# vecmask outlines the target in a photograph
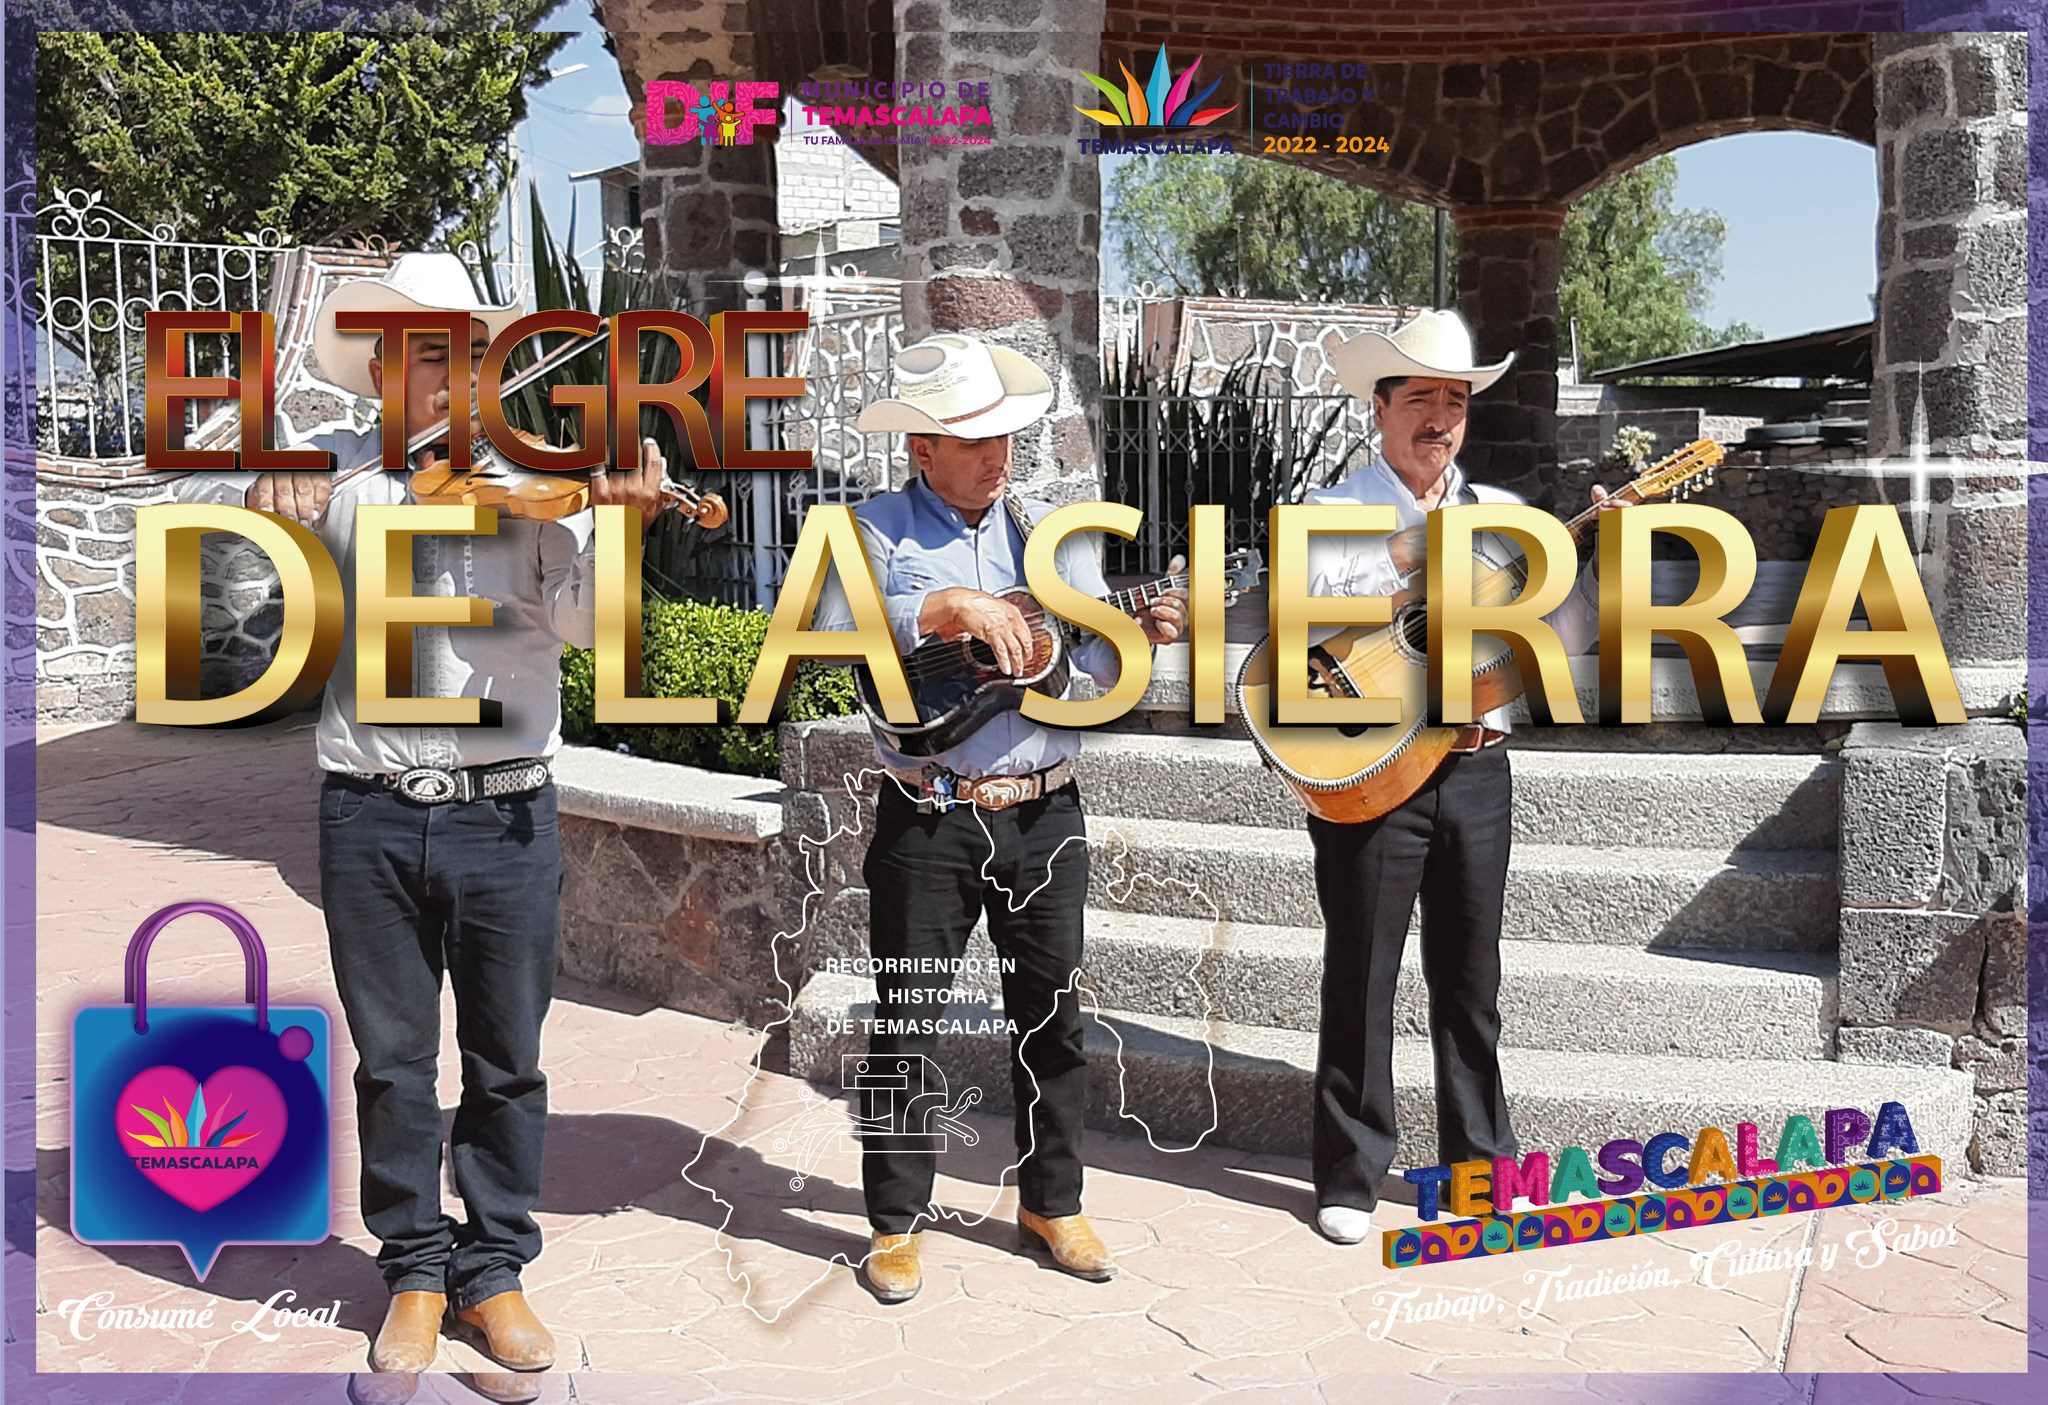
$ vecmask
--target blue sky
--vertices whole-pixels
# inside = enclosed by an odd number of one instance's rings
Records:
[[[1868,319],[1875,282],[1876,176],[1872,149],[1844,139],[1797,133],[1758,133],[1715,140],[1679,151],[1679,204],[1720,210],[1728,226],[1723,278],[1705,316],[1713,324],[1747,321],[1772,337]],[[578,246],[587,249],[598,236],[597,190],[592,182],[570,184],[568,175],[633,158],[638,150],[626,115],[630,104],[615,60],[605,51],[585,0],[568,0],[550,22],[577,35],[552,62],[557,70],[586,65],[531,92],[530,116],[518,136],[527,173],[540,183],[545,208],[558,241],[566,235],[572,202],[578,212]]]
[[[1709,141],[1677,152],[1680,175],[1676,197],[1681,206],[1718,209],[1727,223],[1723,277],[1705,319],[1717,326],[1742,319],[1772,337],[1868,320],[1876,278],[1875,235],[1877,196],[1874,150],[1847,139],[1800,133],[1754,133]]]
[[[570,0],[551,19],[562,30],[575,29],[575,36],[550,62],[556,71],[588,66],[528,91],[529,118],[516,133],[525,177],[538,181],[548,219],[557,242],[567,237],[572,201],[576,208],[578,249],[590,246],[598,236],[598,192],[594,182],[569,182],[568,175],[635,158],[638,147],[628,116],[630,105],[616,60],[602,46],[602,34],[590,19],[586,0]],[[520,185],[523,217],[524,181]]]

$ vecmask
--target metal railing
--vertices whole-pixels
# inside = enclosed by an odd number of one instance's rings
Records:
[[[10,443],[34,442],[42,453],[92,461],[129,458],[142,450],[144,314],[166,308],[235,311],[268,306],[281,264],[296,248],[272,229],[221,242],[179,239],[168,225],[145,226],[108,206],[97,192],[69,190],[34,210],[33,186],[12,185],[3,223],[8,277],[36,277],[35,325],[10,328],[18,353],[28,339],[36,369],[35,406],[9,402],[6,423]],[[758,607],[773,602],[807,509],[821,503],[853,503],[901,484],[906,470],[898,438],[862,435],[852,427],[861,407],[891,392],[890,364],[904,337],[897,283],[861,277],[850,268],[786,283],[785,303],[810,311],[810,327],[797,337],[755,338],[753,373],[800,376],[807,389],[801,400],[755,402],[754,442],[808,452],[811,466],[800,472],[705,474],[704,485],[728,497],[732,520],[710,537],[672,524],[648,544],[651,587]],[[1336,477],[1369,429],[1358,403],[1346,396],[1302,393],[1286,370],[1252,366],[1253,374],[1216,386],[1164,378],[1104,385],[1098,447],[1107,496],[1145,512],[1141,538],[1112,552],[1113,569],[1156,571],[1186,545],[1186,507],[1193,502],[1228,504],[1234,542],[1252,543],[1263,531],[1265,508]],[[1143,333],[1150,310],[1173,302],[1155,289],[1100,300],[1105,359]],[[616,229],[581,259],[587,269],[640,267],[640,230]],[[192,339],[190,375],[227,374],[234,348],[226,336]],[[531,297],[532,269],[492,259],[498,289]],[[477,269],[490,255],[467,243],[455,252]]]
[[[903,484],[904,468],[898,438],[863,435],[852,427],[863,406],[890,393],[892,359],[903,341],[897,284],[841,272],[786,281],[786,303],[811,312],[808,330],[794,337],[753,337],[754,373],[802,377],[807,391],[800,399],[756,402],[755,445],[809,452],[811,466],[801,471],[706,474],[706,483],[727,496],[733,517],[669,584],[671,589],[764,609],[773,603],[808,508],[825,503],[851,504]]]
[[[168,222],[146,226],[106,204],[99,191],[59,189],[42,209],[33,209],[33,187],[14,187],[6,207],[4,235],[9,272],[24,266],[21,255],[31,233],[34,243],[37,445],[41,452],[79,459],[112,460],[140,453],[142,447],[145,313],[155,310],[247,310],[267,307],[276,273],[297,246],[271,228],[216,242],[178,238]],[[189,339],[188,375],[231,374],[232,340],[224,335]],[[637,258],[639,230],[617,232],[587,265],[594,271],[603,258]],[[531,297],[531,267],[493,260],[501,286]],[[473,243],[456,250],[474,268],[486,257]],[[188,426],[196,422],[200,407],[187,404]],[[374,238],[363,247],[390,253]],[[10,434],[21,410],[10,406]]]
[[[36,232],[38,444],[46,452],[87,459],[117,458],[141,451],[143,418],[142,371],[144,315],[151,310],[238,310],[263,307],[274,266],[291,248],[276,230],[258,230],[241,243],[208,243],[178,239],[168,223],[146,227],[104,203],[98,191],[64,190],[32,217],[9,210],[8,239],[17,241],[24,218],[33,218]],[[229,337],[193,338],[187,371],[195,376],[225,374],[233,351]]]

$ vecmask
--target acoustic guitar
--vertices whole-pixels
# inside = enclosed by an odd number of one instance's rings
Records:
[[[909,757],[929,757],[953,748],[999,714],[1020,708],[1026,689],[1036,688],[1052,697],[1064,696],[1071,672],[1071,649],[1084,632],[1048,613],[1023,585],[991,593],[1019,608],[1033,640],[1033,655],[1023,672],[1013,675],[1002,672],[992,648],[981,639],[928,640],[902,660],[919,721],[910,727],[893,724],[885,716],[867,668],[854,669],[860,706],[874,727],[898,751]],[[1224,561],[1226,606],[1257,584],[1264,565],[1259,551],[1246,549],[1228,553]],[[1188,575],[1182,572],[1109,594],[1107,601],[1128,615],[1170,591],[1187,587]]]
[[[1391,811],[1421,788],[1456,743],[1459,728],[1425,726],[1427,617],[1420,569],[1393,596],[1391,621],[1385,626],[1350,628],[1308,649],[1309,689],[1311,697],[1393,697],[1401,703],[1401,721],[1385,725],[1281,725],[1275,722],[1271,636],[1254,646],[1239,670],[1234,689],[1240,716],[1264,762],[1286,780],[1311,814],[1332,822],[1361,823]],[[1707,484],[1724,455],[1719,445],[1703,439],[1659,460],[1611,498],[1631,505],[1667,495],[1686,496],[1696,478]],[[1508,704],[1524,691],[1508,644],[1482,634],[1473,640],[1473,701],[1476,716]],[[1483,541],[1474,558],[1474,599],[1482,603],[1507,603],[1526,585],[1525,563],[1495,538],[1490,556]],[[1564,525],[1582,549],[1593,539],[1599,508],[1589,508]],[[1403,533],[1418,544],[1427,527],[1415,526]]]

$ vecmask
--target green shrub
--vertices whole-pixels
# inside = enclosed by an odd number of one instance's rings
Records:
[[[706,602],[649,600],[643,612],[643,695],[650,697],[693,697],[721,699],[725,717],[736,715],[766,637],[768,613]],[[706,726],[601,725],[594,720],[594,656],[590,650],[566,649],[561,662],[564,740],[717,771],[767,776],[778,773],[779,751],[775,725],[743,726],[730,721]],[[846,668],[809,662],[800,665],[777,720],[801,721],[848,714],[858,710],[854,681]]]

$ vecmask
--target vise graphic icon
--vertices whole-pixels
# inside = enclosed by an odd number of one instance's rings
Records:
[[[965,1147],[978,1143],[978,1133],[958,1118],[981,1101],[981,1089],[969,1086],[954,1100],[943,1071],[930,1057],[920,1054],[847,1054],[842,1056],[842,1087],[857,1097],[856,1131],[865,1152],[944,1152],[950,1137],[958,1137]]]

